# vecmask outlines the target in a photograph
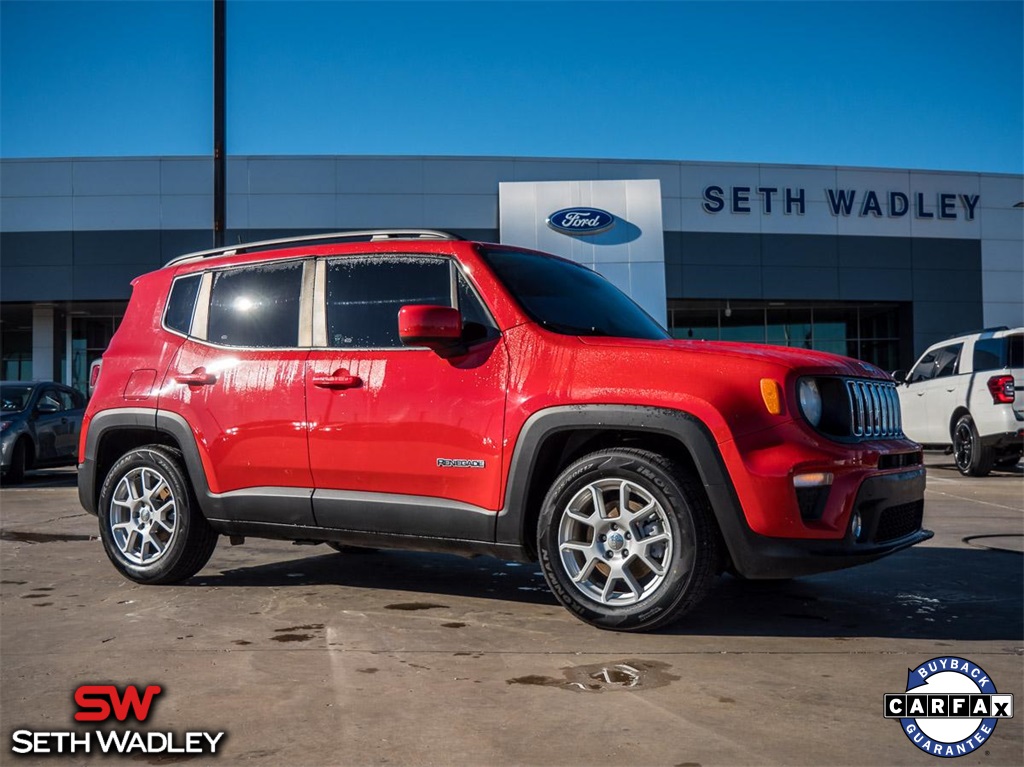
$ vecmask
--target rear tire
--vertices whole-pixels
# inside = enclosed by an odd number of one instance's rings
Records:
[[[133,581],[148,584],[166,584],[184,581],[201,570],[214,552],[218,537],[201,512],[182,464],[181,452],[161,445],[150,445],[126,453],[113,466],[105,478],[100,492],[98,509],[100,536],[108,557],[118,571]]]
[[[600,628],[624,631],[649,631],[675,621],[703,599],[714,580],[720,558],[720,537],[703,490],[673,461],[650,451],[631,449],[611,449],[590,454],[568,467],[554,482],[544,502],[538,524],[538,548],[540,563],[548,584],[561,603],[580,619]]]
[[[993,450],[982,446],[980,438],[970,415],[964,415],[957,422],[953,431],[953,455],[956,466],[960,473],[965,476],[981,477],[988,475],[991,471],[995,458]]]

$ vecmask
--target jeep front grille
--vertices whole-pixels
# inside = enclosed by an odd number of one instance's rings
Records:
[[[869,438],[903,437],[899,401],[895,384],[872,380],[847,380],[846,385],[849,398],[851,432],[853,437]]]

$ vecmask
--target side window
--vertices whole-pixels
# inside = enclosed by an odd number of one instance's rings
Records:
[[[973,372],[981,372],[1001,369],[1005,366],[1004,358],[1007,342],[1006,338],[986,338],[977,340],[974,345],[973,362]]]
[[[398,334],[398,312],[404,305],[415,304],[451,306],[451,274],[448,260],[439,257],[336,258],[327,262],[326,299],[327,345],[336,348],[394,348],[403,346]]]
[[[60,401],[62,410],[71,410],[79,406],[77,405],[74,397],[71,392],[62,389],[58,391]]]
[[[936,360],[936,378],[948,377],[957,374],[959,357],[963,347],[963,343],[937,349]]]
[[[207,337],[210,342],[223,345],[262,348],[298,346],[300,300],[303,266],[300,261],[224,270],[214,274],[210,300]]]
[[[42,392],[37,406],[45,404],[56,406],[57,410],[67,409],[62,404],[59,392],[55,389],[51,388],[47,388]]]
[[[164,315],[164,322],[166,327],[187,335],[190,331],[195,304],[200,287],[202,276],[201,272],[190,276],[177,279],[173,282]]]
[[[938,350],[927,353],[913,369],[908,379],[909,383],[914,383],[929,380],[934,377],[936,372],[935,361]]]
[[[962,343],[936,349],[927,353],[913,369],[909,378],[910,383],[929,380],[938,377],[944,377],[956,374],[957,370],[957,365],[963,345]]]

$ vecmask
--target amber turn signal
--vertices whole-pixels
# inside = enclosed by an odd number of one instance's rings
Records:
[[[760,381],[760,388],[763,401],[768,412],[774,415],[780,415],[782,412],[782,394],[780,385],[775,380],[768,378],[762,378]]]

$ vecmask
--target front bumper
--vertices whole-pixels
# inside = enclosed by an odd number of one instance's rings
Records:
[[[862,523],[859,537],[854,535],[853,526],[848,524],[844,535],[837,539],[811,538],[778,538],[758,534],[751,529],[741,515],[728,525],[731,529],[723,529],[734,568],[740,575],[752,579],[773,579],[794,577],[841,569],[866,563],[930,539],[934,533],[922,528],[925,481],[925,470],[922,465],[907,471],[870,476],[862,482],[849,516],[858,513]]]

